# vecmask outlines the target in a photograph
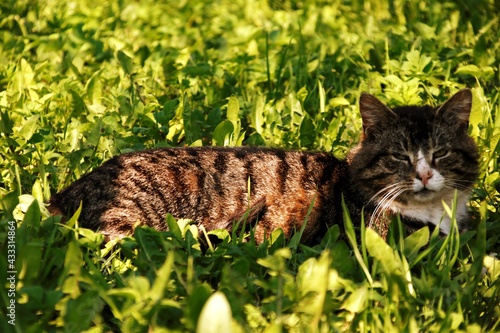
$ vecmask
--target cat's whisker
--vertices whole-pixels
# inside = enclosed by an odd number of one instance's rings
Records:
[[[387,187],[383,189],[387,192],[377,200],[378,202],[370,218],[369,227],[373,227],[374,222],[378,220],[384,212],[385,213],[388,209],[390,209],[394,201],[402,194],[412,189],[412,187],[408,184],[400,182]],[[372,197],[372,201],[376,199],[377,194],[382,194],[382,190],[375,195]]]
[[[446,188],[450,188],[460,190],[470,190],[472,186],[475,183],[472,181],[461,180],[453,179],[446,179],[444,183],[444,185]]]
[[[411,183],[407,182],[400,182],[393,184],[383,188],[384,189],[380,190],[372,196],[372,197],[368,202],[368,204],[378,199],[381,200],[386,197],[392,193],[396,190],[404,189],[402,190],[407,191],[408,191],[412,190],[412,186]]]
[[[461,184],[468,184],[466,185],[471,186],[476,182],[474,181],[462,180],[458,179],[446,179],[446,182],[450,183]]]
[[[379,212],[386,209],[388,199],[400,190],[400,186],[389,186],[378,192],[372,198],[369,202],[374,201],[378,202],[377,203],[371,217],[369,225],[371,227],[373,223],[374,217],[378,218]],[[396,185],[401,185],[399,184],[393,184]]]
[[[471,188],[471,187],[463,185],[451,184],[445,184],[444,187],[448,189],[465,190],[470,190]]]
[[[374,194],[371,198],[367,203],[368,206],[371,202],[375,201],[378,196],[383,193],[390,190],[395,187],[400,187],[402,184],[402,182],[399,182],[392,184],[385,187],[380,190]]]

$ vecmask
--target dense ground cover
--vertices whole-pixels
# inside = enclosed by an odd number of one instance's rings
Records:
[[[0,3],[0,210],[0,294],[1,332],[84,331],[160,332],[164,331],[233,332],[428,331],[500,331],[500,262],[484,254],[500,251],[499,171],[500,135],[500,53],[499,2],[495,0],[462,1],[265,1],[261,0],[171,1],[83,0],[66,1],[10,0]],[[166,218],[172,230],[163,234],[143,227],[121,242],[104,244],[102,235],[77,227],[77,215],[64,226],[48,216],[43,203],[53,194],[115,154],[151,147],[189,145],[260,145],[330,151],[341,158],[358,140],[361,124],[356,105],[361,91],[369,91],[390,105],[440,103],[465,85],[474,89],[474,105],[469,129],[481,148],[481,171],[471,203],[477,225],[461,236],[454,233],[443,240],[425,229],[404,239],[396,220],[386,243],[371,231],[348,226],[350,241],[338,240],[338,228],[332,227],[321,244],[311,247],[300,246],[298,237],[285,241],[278,230],[269,242],[259,245],[223,231],[215,233],[222,243],[203,247],[206,237],[186,222]]]

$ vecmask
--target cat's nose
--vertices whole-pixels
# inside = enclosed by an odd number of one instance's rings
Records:
[[[432,178],[433,174],[432,169],[425,169],[427,170],[423,170],[417,173],[417,179],[421,180],[421,181],[425,188],[426,187],[428,183],[430,178]]]

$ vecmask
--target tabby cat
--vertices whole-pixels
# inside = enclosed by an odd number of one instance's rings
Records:
[[[338,160],[329,153],[296,151],[256,147],[234,147],[228,148],[202,147],[162,148],[124,154],[113,158],[52,197],[49,208],[53,215],[71,216],[82,202],[80,226],[99,230],[111,238],[132,234],[135,225],[142,224],[161,230],[167,230],[165,219],[167,212],[175,217],[191,219],[208,230],[233,228],[234,222],[244,219],[255,227],[255,239],[260,242],[275,229],[281,228],[287,237],[307,221],[301,241],[308,243],[319,242],[328,227],[338,223],[342,230],[342,197],[356,223],[360,223],[362,213],[367,224],[384,235],[389,221],[398,213],[408,229],[413,230],[428,224],[431,228],[439,227],[442,234],[450,233],[450,220],[443,208],[443,201],[450,206],[456,192],[458,197],[457,220],[461,229],[465,229],[469,218],[466,205],[478,172],[478,152],[475,142],[467,133],[472,97],[470,89],[462,89],[439,107],[421,106],[407,106],[390,109],[372,95],[363,92],[360,98],[360,111],[363,123],[363,131],[360,142],[349,154],[346,160]]]

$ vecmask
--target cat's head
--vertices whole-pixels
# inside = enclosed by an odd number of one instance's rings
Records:
[[[370,94],[363,93],[360,98],[360,111],[363,122],[363,132],[361,142],[350,157],[350,170],[352,183],[364,197],[375,209],[375,215],[387,210],[402,214],[427,223],[438,224],[443,215],[442,201],[452,202],[456,189],[461,201],[466,201],[478,174],[478,151],[475,142],[467,133],[472,101],[472,95],[470,89],[462,89],[439,107],[422,106],[410,106],[390,108]],[[447,232],[446,226],[441,230]]]

